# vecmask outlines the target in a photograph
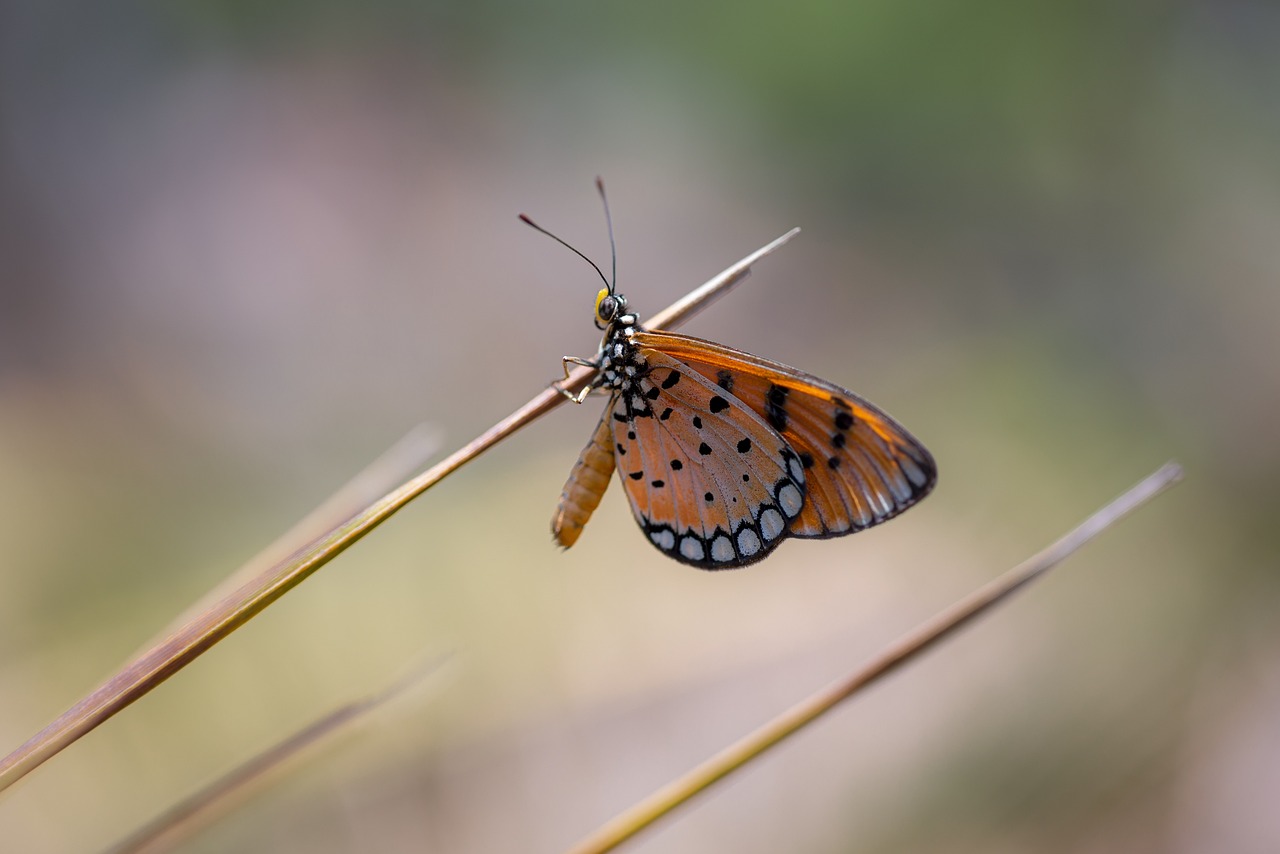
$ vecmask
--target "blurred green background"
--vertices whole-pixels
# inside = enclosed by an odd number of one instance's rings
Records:
[[[384,685],[420,656],[455,650],[455,675],[433,700],[406,701],[191,842],[189,851],[555,851],[1057,535],[1170,457],[1185,463],[1189,480],[999,613],[814,728],[633,846],[633,851],[1264,852],[1280,850],[1280,630],[1277,567],[1280,453],[1280,6],[1260,0],[1082,3],[513,3],[6,2],[0,12],[0,747],[9,751],[64,709],[180,612],[418,421],[431,421],[455,448],[546,385],[564,353],[592,354],[594,274],[571,254],[516,222],[523,210],[604,263],[609,250],[592,178],[608,179],[619,246],[619,286],[646,315],[795,224],[805,232],[685,330],[798,366],[863,393],[899,417],[939,458],[939,491],[901,520],[853,539],[785,544],[769,562],[739,573],[703,574],[662,558],[638,533],[615,487],[572,552],[553,549],[546,528],[562,484],[602,405],[563,408],[460,472],[179,675],[0,798],[6,851],[92,851],[325,710]]]

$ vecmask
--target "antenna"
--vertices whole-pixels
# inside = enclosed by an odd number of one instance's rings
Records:
[[[597,176],[596,184],[604,209],[611,249],[612,265],[612,280],[609,284],[609,293],[614,293],[616,288],[617,268],[617,261],[616,248],[609,207],[602,177]]]
[[[583,253],[553,233],[540,226],[525,214],[521,212],[518,216],[521,221],[564,246],[586,261],[597,272],[604,283],[609,293],[613,294],[613,286],[595,263]]]

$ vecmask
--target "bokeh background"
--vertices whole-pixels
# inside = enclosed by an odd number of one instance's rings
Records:
[[[100,849],[186,793],[334,706],[384,686],[414,662],[452,649],[454,674],[433,693],[399,703],[191,841],[190,851],[556,851],[1043,544],[1170,457],[1185,464],[1189,479],[996,615],[817,725],[633,846],[634,851],[1268,852],[1280,849],[1280,597],[1277,569],[1280,451],[1280,7],[1262,0],[1077,3],[613,3],[63,2],[10,0],[0,5],[0,750],[16,746],[88,690],[166,623],[415,424],[427,420],[456,447],[546,386],[564,353],[591,354],[594,273],[514,217],[524,210],[604,263],[609,250],[592,178],[607,177],[618,239],[620,287],[648,314],[795,224],[805,232],[685,330],[802,367],[865,394],[904,421],[939,457],[941,484],[930,500],[889,526],[847,540],[787,544],[769,561],[742,573],[702,574],[662,558],[637,532],[616,486],[572,552],[552,548],[547,519],[600,405],[562,408],[458,473],[179,675],[0,798],[5,851],[68,852]]]

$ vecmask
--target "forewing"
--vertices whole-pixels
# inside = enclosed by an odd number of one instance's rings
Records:
[[[734,568],[758,561],[774,550],[803,508],[805,476],[798,457],[776,431],[746,405],[664,353],[641,350],[647,365],[644,375],[614,400],[611,414],[618,472],[638,523],[654,546],[681,562],[708,569]]]
[[[731,393],[785,439],[799,457],[807,475],[807,497],[804,508],[789,530],[792,536],[816,538],[838,536],[862,530],[892,518],[924,498],[936,483],[936,464],[927,449],[886,413],[852,392],[801,371],[701,339],[662,332],[642,332],[635,335],[634,343],[679,361],[707,381]]]

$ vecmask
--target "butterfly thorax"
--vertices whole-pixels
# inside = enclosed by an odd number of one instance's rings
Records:
[[[645,374],[646,363],[632,339],[639,329],[638,316],[631,311],[617,316],[608,323],[599,354],[599,373],[594,385],[601,388],[624,390],[633,385]],[[625,305],[625,299],[620,297],[621,305]]]

